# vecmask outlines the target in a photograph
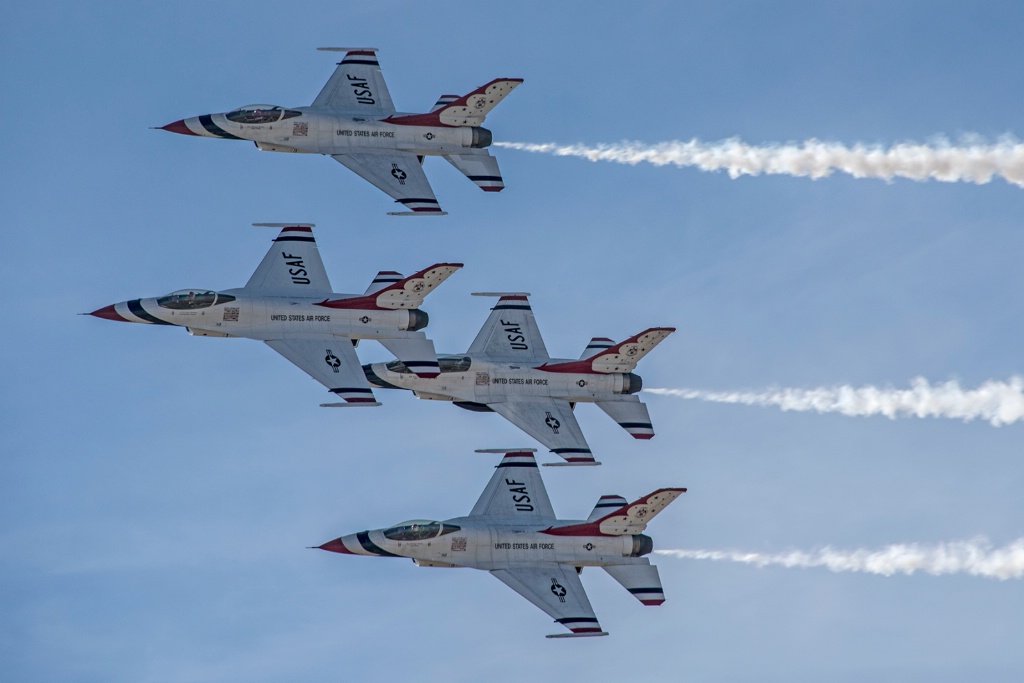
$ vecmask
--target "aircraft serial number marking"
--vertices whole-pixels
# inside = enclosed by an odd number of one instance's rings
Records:
[[[291,314],[274,314],[270,316],[272,321],[305,322],[330,322],[331,319],[331,315],[313,315]]]
[[[554,550],[554,543],[518,543],[500,542],[493,545],[496,550]]]
[[[392,131],[378,131],[356,130],[340,129],[336,131],[336,136],[371,137],[394,138],[396,134]]]
[[[505,384],[548,385],[548,380],[539,378],[535,379],[531,378],[505,378],[495,377],[491,381],[496,384]]]

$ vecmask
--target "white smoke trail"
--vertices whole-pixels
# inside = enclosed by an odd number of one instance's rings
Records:
[[[901,143],[888,147],[856,144],[852,146],[810,139],[800,143],[750,145],[736,138],[710,143],[696,139],[648,144],[634,141],[590,146],[507,142],[496,142],[493,146],[526,151],[635,165],[644,162],[660,166],[696,167],[705,171],[726,171],[732,179],[745,175],[780,174],[817,179],[826,177],[837,171],[859,178],[929,180],[986,184],[997,176],[1014,185],[1024,188],[1024,144],[1011,137],[1005,137],[992,144],[973,136],[968,136],[958,146],[939,138],[931,144]]]
[[[767,554],[752,552],[671,549],[654,551],[654,553],[678,558],[736,562],[763,567],[772,565],[790,568],[809,568],[824,567],[834,572],[861,572],[886,576],[924,572],[932,575],[965,574],[1003,580],[1021,578],[1024,574],[1024,538],[1018,539],[1000,548],[994,548],[987,539],[977,538],[972,540],[940,543],[936,545],[898,544],[887,546],[879,550],[858,549],[845,551],[827,547],[813,551],[792,551],[775,554]]]
[[[763,406],[776,406],[785,411],[815,411],[821,413],[835,412],[849,416],[883,415],[892,419],[906,416],[951,418],[966,421],[984,419],[994,426],[1001,426],[1024,420],[1024,379],[1014,376],[1007,382],[989,380],[975,389],[964,391],[955,380],[932,386],[925,378],[918,377],[912,380],[910,389],[842,386],[838,387],[807,389],[790,388],[774,389],[762,392],[719,392],[690,389],[673,389],[659,388],[643,389],[648,393],[714,402]]]

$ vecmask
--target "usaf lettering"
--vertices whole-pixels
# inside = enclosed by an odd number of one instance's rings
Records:
[[[282,256],[285,260],[285,264],[290,267],[288,271],[293,283],[307,285],[311,283],[310,279],[305,275],[308,275],[301,257],[287,254],[282,251]]]
[[[533,511],[534,509],[524,483],[511,480],[505,478],[505,483],[509,488],[509,492],[513,494],[512,499],[515,505],[516,511]]]
[[[347,77],[354,90],[353,93],[355,95],[357,102],[364,104],[375,104],[375,101],[372,97],[372,92],[368,88],[368,83],[361,77],[348,74]]]
[[[503,327],[512,348],[518,350],[527,350],[528,346],[525,342],[525,337],[522,332],[517,323],[500,320],[500,323]]]

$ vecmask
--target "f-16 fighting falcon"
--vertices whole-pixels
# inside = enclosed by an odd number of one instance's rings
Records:
[[[676,328],[650,328],[617,344],[608,338],[593,338],[578,360],[553,359],[547,353],[526,294],[521,293],[478,293],[474,295],[501,297],[465,355],[441,357],[439,377],[423,378],[400,360],[363,366],[367,378],[375,387],[412,390],[418,398],[453,401],[459,407],[482,412],[497,412],[556,453],[572,465],[597,465],[573,412],[577,402],[593,402],[636,439],[651,439],[654,433],[647,407],[635,394],[642,388],[641,378],[632,372],[638,361]]]
[[[312,233],[313,224],[264,224],[254,225],[283,228],[245,287],[225,290],[184,289],[162,297],[137,299],[110,305],[90,313],[94,316],[115,321],[181,326],[194,336],[251,338],[261,340],[329,389],[344,402],[321,404],[328,407],[378,406],[364,374],[353,346],[361,339],[377,339],[419,377],[436,377],[439,367],[433,343],[420,330],[428,325],[428,314],[418,309],[425,296],[463,265],[441,262],[407,277],[392,271],[381,271],[362,295],[333,293]]]
[[[250,140],[262,151],[323,154],[330,156],[383,191],[407,209],[389,215],[444,215],[421,166],[425,156],[442,156],[486,192],[499,192],[505,187],[496,161],[485,149],[492,143],[492,133],[482,125],[487,114],[524,80],[516,78],[498,78],[464,96],[442,95],[430,112],[415,114],[397,112],[385,83],[374,48],[318,48],[322,50],[346,53],[328,82],[310,106],[289,108],[263,104],[247,105],[226,113],[209,114],[176,121],[161,128],[179,134],[234,140]]]
[[[468,567],[486,570],[549,615],[571,632],[546,636],[550,638],[606,636],[595,616],[579,576],[584,567],[600,566],[644,605],[659,605],[666,601],[657,568],[645,556],[653,550],[653,539],[643,534],[648,522],[687,489],[683,488],[661,488],[631,503],[616,495],[602,496],[585,522],[556,519],[531,449],[477,451],[506,454],[468,516],[439,521],[419,520],[407,521],[388,528],[358,532],[325,543],[318,548],[344,554],[410,558],[420,567]]]

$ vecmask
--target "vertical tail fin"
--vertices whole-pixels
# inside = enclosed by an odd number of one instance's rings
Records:
[[[551,372],[574,373],[628,373],[633,371],[639,361],[670,334],[675,331],[675,328],[650,328],[619,343],[600,351],[589,357],[580,360],[561,363],[543,365],[540,369]]]
[[[511,92],[522,83],[524,79],[512,78],[498,78],[479,88],[440,107],[436,106],[430,113],[399,116],[390,116],[383,121],[399,125],[448,126],[463,126],[478,127],[482,125],[487,115]],[[447,98],[443,95],[442,100]]]

